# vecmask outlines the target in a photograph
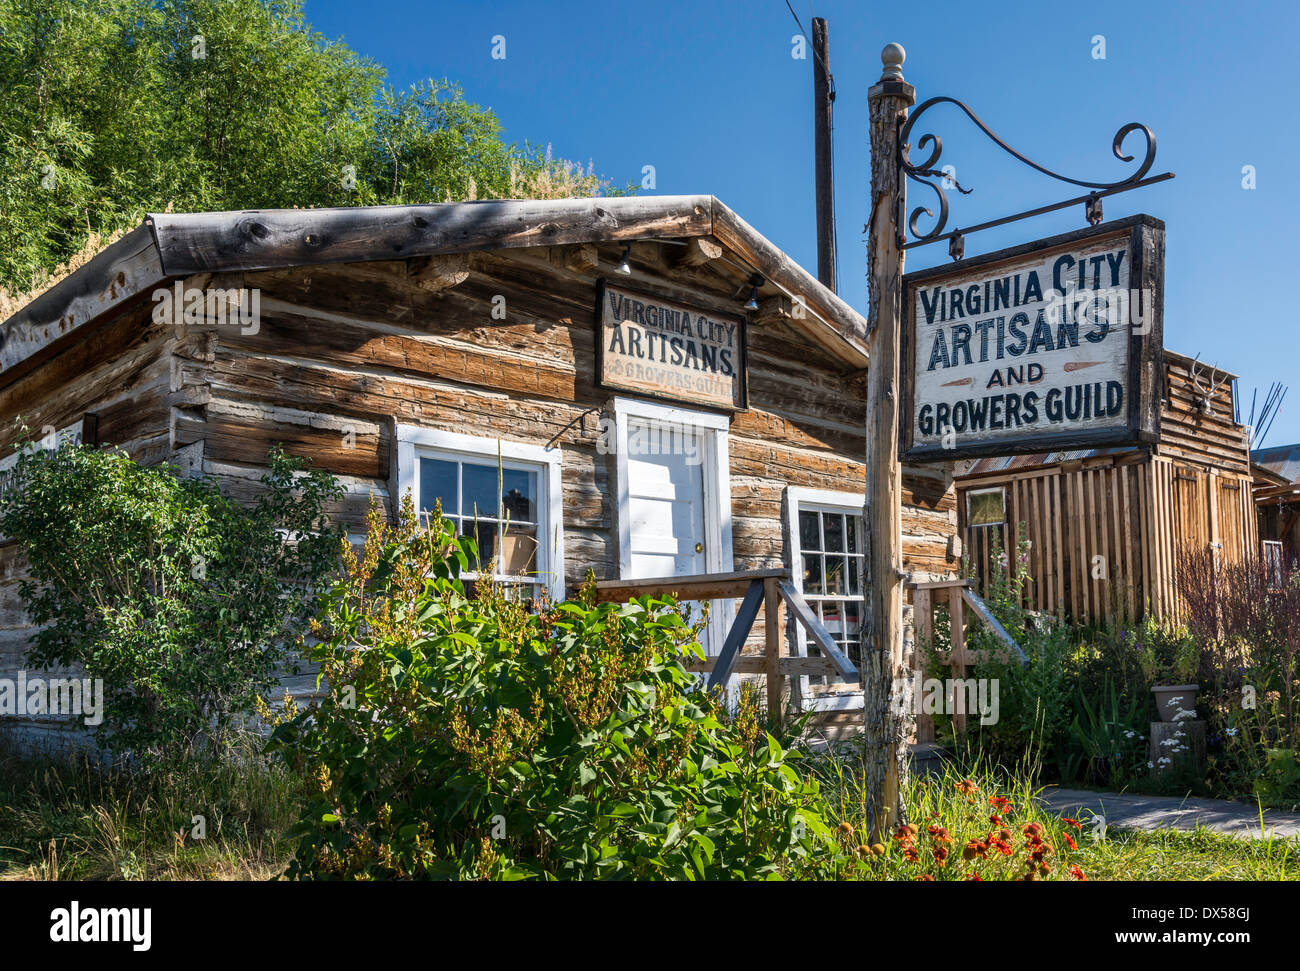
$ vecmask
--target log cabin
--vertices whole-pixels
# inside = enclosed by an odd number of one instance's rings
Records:
[[[1248,430],[1236,420],[1236,375],[1208,367],[1194,359],[1167,349],[1163,351],[1159,438],[1152,445],[1129,448],[1102,448],[982,459],[959,464],[955,472],[959,527],[966,556],[980,586],[988,580],[995,545],[1013,556],[1021,540],[1028,540],[1026,606],[1088,624],[1131,623],[1148,614],[1160,619],[1180,616],[1175,575],[1179,556],[1184,549],[1212,549],[1225,558],[1238,560],[1258,553],[1259,535],[1253,499]]]
[[[334,512],[358,530],[373,496],[392,514],[408,493],[419,510],[440,509],[477,538],[496,580],[528,596],[564,597],[592,570],[600,580],[785,570],[824,627],[849,657],[859,656],[861,622],[868,322],[715,197],[682,196],[481,202],[343,209],[157,214],[14,314],[0,329],[0,457],[14,450],[16,420],[212,479],[229,495],[251,498],[276,443],[339,477],[348,495]],[[957,520],[950,466],[904,469],[904,566],[920,580],[954,575]],[[0,678],[21,669],[30,631],[15,587],[24,570],[21,549],[0,546]],[[825,675],[800,681],[799,705],[846,713],[862,705],[858,685]],[[717,601],[705,637],[707,652],[717,654],[735,603]],[[811,644],[787,622],[788,653],[806,656]]]

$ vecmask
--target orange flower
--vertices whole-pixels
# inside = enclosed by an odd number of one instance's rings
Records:
[[[1063,817],[1061,821],[1065,824],[1077,830],[1081,830],[1081,825],[1077,819],[1067,817]]]
[[[972,795],[979,792],[978,786],[972,781],[968,779],[957,783],[955,787],[957,791],[967,795]]]
[[[972,871],[963,878],[968,881],[983,882],[981,877],[976,872]]]
[[[1062,837],[1071,850],[1077,850],[1078,848],[1076,841],[1067,833],[1063,833]]]
[[[931,882],[935,879],[933,876],[927,873],[924,873],[919,875],[914,878],[917,881],[927,881]]]
[[[973,839],[968,841],[963,851],[963,859],[970,861],[976,858],[982,859],[986,859],[989,846],[987,842],[977,839]]]
[[[952,839],[947,829],[944,827],[936,825],[932,825],[927,828],[927,831],[935,841],[942,843],[951,843]]]
[[[1086,881],[1088,879],[1080,867],[1076,865],[1072,865],[1069,872],[1074,879],[1082,881]]]
[[[934,858],[940,867],[946,866],[947,858],[949,854],[949,850],[946,846],[940,845],[935,847],[932,851]]]

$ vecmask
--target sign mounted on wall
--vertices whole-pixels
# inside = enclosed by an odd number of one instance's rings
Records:
[[[1140,215],[978,257],[905,275],[900,454],[904,460],[938,461],[1156,441],[1159,431],[1158,371],[1162,345],[1164,226],[1160,220]]]
[[[733,411],[747,407],[745,318],[689,307],[648,294],[627,290],[599,280],[598,285],[597,335],[598,343],[597,366],[600,386]]]

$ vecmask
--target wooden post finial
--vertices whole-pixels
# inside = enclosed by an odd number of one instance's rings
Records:
[[[906,53],[903,47],[899,44],[891,42],[884,47],[881,53],[881,59],[884,67],[880,81],[903,81],[902,65],[905,61]]]

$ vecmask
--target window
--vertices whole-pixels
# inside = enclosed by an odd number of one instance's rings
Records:
[[[863,495],[796,488],[787,491],[791,523],[790,534],[794,577],[797,588],[840,648],[857,667],[861,664],[864,607],[863,603],[864,547]],[[823,675],[807,678],[807,686],[813,695],[841,692],[850,684],[840,675]],[[821,656],[820,651],[800,625],[800,655]],[[862,702],[854,682],[851,687],[857,706]]]
[[[1264,540],[1262,545],[1263,560],[1270,589],[1280,589],[1283,584],[1283,542]]]
[[[411,491],[417,511],[427,516],[440,506],[443,516],[455,523],[458,534],[474,539],[478,552],[478,563],[471,562],[472,579],[489,575],[511,594],[527,600],[546,590],[554,600],[563,597],[563,560],[559,450],[399,425],[398,434],[399,496]]]
[[[973,490],[967,492],[967,514],[968,526],[993,526],[1005,524],[1005,490],[1001,487],[996,488]]]

